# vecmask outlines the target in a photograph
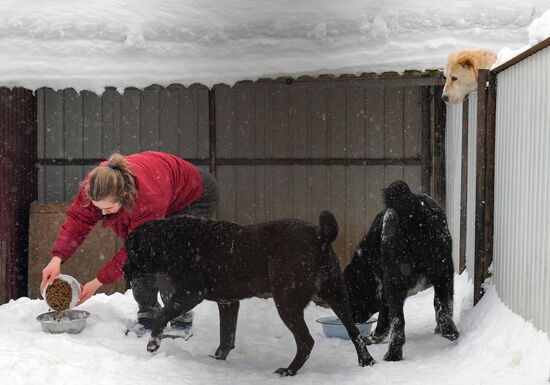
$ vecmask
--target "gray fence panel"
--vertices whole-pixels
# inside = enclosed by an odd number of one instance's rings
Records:
[[[421,90],[417,87],[404,87],[404,109],[403,113],[404,125],[403,137],[404,141],[404,158],[416,158],[421,156],[422,142],[421,128],[422,126],[422,107]]]
[[[215,87],[216,103],[216,146],[217,156],[221,158],[229,158],[237,156],[236,146],[234,142],[235,132],[234,103],[233,98],[234,92],[228,85],[219,85]]]
[[[367,146],[366,144],[365,125],[365,92],[364,88],[356,86],[358,87],[351,87],[346,90],[346,135],[346,158],[365,158]]]
[[[179,95],[180,91],[177,89],[162,89],[159,93],[159,108],[158,125],[159,129],[158,146],[163,151],[174,154],[179,153],[179,143],[181,132],[179,122]]]
[[[89,91],[82,91],[81,94],[82,103],[83,121],[82,151],[82,157],[90,159],[104,158],[103,147],[102,113],[102,101],[100,96]]]
[[[103,94],[101,98],[101,112],[102,116],[101,120],[102,130],[102,154],[107,155],[111,153],[111,152],[120,151],[121,138],[120,125],[120,94],[112,89],[108,89]]]
[[[367,146],[367,158],[378,159],[384,158],[384,145],[383,147],[385,133],[384,106],[385,99],[384,96],[384,87],[379,87],[377,88],[366,88],[365,102],[366,108],[366,113],[365,120],[366,124]]]
[[[140,120],[141,114],[141,91],[137,89],[127,89],[122,96],[121,101],[121,111],[122,115],[121,126],[121,149],[122,153],[127,154],[135,153],[141,151],[141,124]]]
[[[37,91],[37,147],[38,158],[41,163],[38,168],[38,199],[42,201],[65,201],[72,200],[86,171],[114,152],[130,153],[148,150],[161,150],[191,159],[208,159],[208,88],[201,86],[194,86],[187,88],[175,85],[166,89],[156,86],[149,87],[144,90],[128,89],[122,95],[114,89],[108,89],[100,96],[88,91],[77,93],[72,89],[57,91],[46,88]]]
[[[278,83],[273,83],[270,87],[265,101],[266,117],[266,140],[267,158],[280,159],[290,158],[290,142],[289,144],[290,133],[288,121],[288,115],[289,101],[287,89],[284,84]]]
[[[254,86],[252,82],[240,82],[234,88],[234,107],[235,121],[240,123],[234,127],[234,149],[236,152],[233,156],[237,155],[241,158],[247,158],[249,159],[254,157],[255,137],[255,129]]]
[[[385,114],[385,126],[384,131],[385,135],[384,142],[384,154],[386,158],[395,159],[402,158],[404,153],[403,150],[404,145],[403,134],[403,110],[404,106],[403,99],[403,89],[400,87],[386,87],[384,97],[385,105],[389,108],[384,108]]]
[[[327,144],[327,87],[321,83],[313,84],[309,87],[307,102],[309,107],[306,111],[310,121],[308,125],[309,131],[307,146],[308,150],[308,157],[318,159],[324,159],[328,157]],[[304,111],[300,111],[299,113],[304,113]]]
[[[83,150],[86,139],[84,135],[83,108],[82,110],[83,101],[79,94],[73,89],[67,89],[63,91],[63,109],[64,119],[63,123],[64,145],[64,156],[70,159],[78,159],[84,156]],[[93,135],[93,133],[88,126],[87,134]]]
[[[63,90],[55,91],[51,89],[46,89],[45,94],[47,102],[43,106],[44,110],[43,114],[45,118],[44,131],[38,134],[44,137],[44,156],[48,158],[61,158],[65,156],[64,146],[63,107]]]
[[[307,89],[300,87],[292,87],[289,91],[289,123],[291,146],[291,157],[304,159],[310,157],[310,148],[314,146],[310,145],[309,124],[308,114],[303,112],[308,111],[308,103],[310,102],[308,96]]]
[[[140,135],[140,150],[149,149],[147,150],[160,151],[160,144],[159,146],[160,139],[160,86],[152,86],[143,90],[141,94],[141,100]]]
[[[327,156],[330,158],[344,159],[346,155],[346,97],[345,99],[346,89],[342,87],[330,87],[327,91],[327,130],[328,152]]]

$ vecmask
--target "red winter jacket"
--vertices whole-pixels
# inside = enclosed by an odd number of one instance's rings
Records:
[[[128,213],[122,209],[116,214],[103,216],[100,210],[90,202],[85,191],[89,175],[85,179],[81,186],[75,199],[67,211],[65,221],[59,231],[51,251],[52,256],[58,256],[65,262],[70,258],[86,237],[97,222],[101,220],[104,227],[110,227],[121,239],[126,239],[129,233],[141,224],[182,210],[201,197],[203,192],[202,179],[196,168],[192,164],[172,155],[158,152],[144,152],[124,157],[136,179],[137,195],[134,208]],[[123,276],[122,269],[126,255],[123,247],[111,258],[105,263],[98,273],[97,278],[102,284],[109,284],[115,282]],[[99,166],[105,166],[108,162],[102,162]]]

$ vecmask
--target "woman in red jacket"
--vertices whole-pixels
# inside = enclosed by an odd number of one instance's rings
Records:
[[[214,178],[208,173],[173,155],[157,152],[144,152],[124,157],[119,154],[115,154],[90,172],[82,183],[76,197],[66,213],[66,219],[59,231],[51,251],[52,259],[43,270],[42,286],[53,281],[60,272],[62,262],[66,262],[72,255],[98,221],[102,221],[103,226],[110,227],[121,239],[126,239],[128,233],[147,221],[168,216],[188,215],[212,217],[216,209],[218,199],[217,184]],[[161,309],[156,297],[159,289],[164,302],[168,299],[173,289],[165,277],[150,276],[130,281],[134,297],[138,305],[138,324],[149,329],[155,314]],[[126,255],[123,247],[100,269],[96,278],[84,284],[79,301],[80,304],[88,299],[103,285],[110,284],[118,280],[123,276],[122,269]],[[173,319],[172,326],[187,328],[192,324],[192,312]]]

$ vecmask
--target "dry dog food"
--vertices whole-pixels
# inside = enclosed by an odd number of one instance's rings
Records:
[[[72,289],[69,283],[63,280],[59,279],[55,279],[53,283],[47,287],[46,292],[45,298],[48,305],[54,310],[58,312],[69,308],[72,297]]]

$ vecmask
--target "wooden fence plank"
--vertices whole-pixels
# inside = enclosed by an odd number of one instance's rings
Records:
[[[292,217],[298,218],[309,222],[311,218],[310,201],[310,195],[309,172],[310,166],[292,166],[290,169],[290,197],[289,195],[290,203],[290,213]]]
[[[197,157],[201,159],[208,159],[210,154],[209,117],[209,91],[207,87],[200,85],[193,85],[191,87],[197,100],[197,118],[196,129],[198,141],[197,148]]]
[[[351,256],[359,241],[365,235],[365,228],[364,223],[366,214],[365,187],[365,167],[361,166],[348,166],[346,169],[346,231],[346,255],[343,261],[346,264],[351,261]]]
[[[310,148],[309,137],[310,128],[309,109],[309,87],[293,86],[289,88],[289,127],[290,135],[291,157],[304,159],[309,157]]]
[[[235,204],[236,208],[234,220],[239,224],[246,225],[255,223],[256,218],[255,207],[255,190],[253,187],[255,184],[255,171],[253,166],[237,166],[235,174]]]
[[[346,158],[364,158],[366,150],[365,111],[365,89],[358,87],[347,88],[346,97]]]
[[[46,88],[41,88],[36,91],[37,105],[37,158],[40,159],[45,158],[45,138],[46,120],[45,122],[46,108],[45,106],[46,102]],[[38,198],[43,196],[39,193]]]
[[[126,155],[138,152],[141,150],[141,136],[140,138],[141,124],[140,120],[141,112],[141,91],[137,89],[127,88],[122,96],[121,103],[121,145],[122,153]]]
[[[140,126],[140,150],[143,151],[147,150],[156,151],[160,149],[159,143],[160,137],[160,86],[152,86],[144,89],[141,93]]]
[[[403,114],[404,120],[404,131],[403,135],[404,139],[404,158],[418,158],[421,156],[422,144],[422,134],[421,130],[422,120],[422,109],[421,88],[408,86],[404,88],[404,110]]]
[[[215,87],[216,93],[216,153],[219,158],[231,158],[237,156],[234,144],[235,142],[235,112],[234,107],[235,103],[234,99],[235,95],[232,89],[226,85],[218,85]]]
[[[255,140],[255,151],[254,155],[256,159],[265,159],[268,155],[267,146],[268,136],[267,131],[268,129],[266,120],[267,118],[268,88],[267,84],[259,83],[255,83],[255,97],[256,101],[255,122],[256,122],[255,129],[256,133]]]
[[[385,133],[384,129],[385,125],[384,100],[384,87],[378,87],[376,88],[366,88],[365,93],[365,113],[366,135],[366,157],[374,159],[380,159],[384,158],[385,140],[384,142]]]
[[[327,97],[325,89],[321,84],[314,84],[316,85],[309,90],[308,103],[308,109],[305,111],[310,118],[308,141],[309,155],[312,158],[318,159],[327,157]]]
[[[328,87],[326,91],[327,93],[327,150],[328,152],[327,157],[344,159],[346,155],[346,90],[341,87]]]
[[[268,142],[267,143],[268,157],[276,159],[281,159],[288,158],[290,154],[290,136],[288,120],[288,101],[288,88],[284,85],[277,83],[273,83],[269,90],[266,108],[267,112],[267,120],[266,124],[267,130],[266,134]]]
[[[64,196],[63,201],[73,201],[80,186],[80,182],[84,179],[83,170],[83,166],[77,166],[65,165],[64,168]]]
[[[45,109],[44,113],[45,119],[45,130],[44,134],[45,140],[45,145],[44,158],[62,158],[65,156],[64,139],[63,116],[63,90],[55,91],[50,88],[45,88],[45,101],[44,105]]]
[[[83,101],[80,95],[72,88],[63,91],[63,101],[64,105],[63,110],[63,116],[64,138],[65,156],[70,159],[81,159],[84,155],[83,148],[83,144],[85,140],[84,133],[83,110]]]
[[[104,158],[103,149],[102,114],[102,102],[100,96],[89,91],[82,91],[80,95],[81,95],[83,110],[83,128],[82,149],[84,158],[93,159]]]
[[[255,118],[255,104],[254,85],[250,82],[239,82],[233,87],[234,99],[235,121],[235,132],[233,142],[228,144],[234,148],[234,156],[241,158],[250,159],[254,158],[254,147],[256,134],[254,130]]]
[[[159,115],[159,150],[170,153],[175,155],[179,155],[179,144],[181,132],[181,128],[179,120],[179,102],[181,88],[170,88],[160,90],[159,95],[160,114]]]
[[[333,247],[341,262],[348,259],[349,253],[346,244],[347,221],[346,200],[346,170],[345,166],[331,166],[324,169],[319,167],[319,171],[324,173],[326,176],[324,182],[329,203],[327,209],[329,209],[336,217],[339,228],[338,236],[333,243]],[[320,202],[321,198],[320,197],[315,200]]]
[[[113,153],[120,150],[120,138],[116,138],[115,125],[115,93],[119,94],[113,89],[106,89],[101,97],[101,109],[102,113],[101,117],[102,133],[102,149],[101,147],[102,158],[106,158]]]
[[[45,191],[45,197],[46,201],[55,202],[61,202],[65,200],[64,194],[65,190],[65,185],[64,181],[65,177],[64,172],[64,166],[59,166],[51,165],[45,167],[44,172],[44,178],[46,182]]]
[[[385,108],[385,125],[384,129],[385,135],[385,144],[384,149],[386,158],[397,159],[402,158],[404,153],[403,150],[404,143],[403,136],[403,107],[403,87],[389,87],[385,89],[385,106],[393,106],[390,108]]]

